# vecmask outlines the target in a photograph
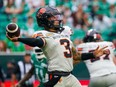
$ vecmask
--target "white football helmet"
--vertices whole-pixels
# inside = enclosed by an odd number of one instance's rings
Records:
[[[39,47],[34,47],[33,50],[34,50],[34,54],[35,54],[37,59],[40,59],[45,58],[45,57],[42,51]]]

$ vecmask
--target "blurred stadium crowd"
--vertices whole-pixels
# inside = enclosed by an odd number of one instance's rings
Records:
[[[73,33],[72,37],[71,37],[75,45],[82,43],[82,40],[85,35],[87,30],[92,28],[97,30],[102,36],[104,40],[108,41],[112,41],[115,45],[116,47],[116,0],[35,0],[0,0],[0,51],[3,52],[23,52],[26,50],[31,50],[31,48],[18,42],[13,43],[8,40],[5,35],[5,31],[6,25],[10,22],[14,22],[18,24],[21,30],[22,37],[23,36],[31,36],[35,31],[43,29],[42,28],[37,26],[35,17],[36,11],[40,6],[50,5],[51,6],[55,6],[62,12],[63,16],[63,21],[64,25],[70,26],[72,29],[74,33]]]

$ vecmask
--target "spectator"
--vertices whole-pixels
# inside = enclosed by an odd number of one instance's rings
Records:
[[[110,5],[109,16],[112,21],[112,22],[116,22],[116,8],[114,4],[112,5]]]
[[[29,8],[29,13],[28,11],[27,16],[32,16],[36,9],[37,9],[41,6],[44,6],[45,5],[45,1],[43,0],[36,0],[36,2],[33,0],[25,0],[25,2]]]
[[[0,87],[5,87],[4,84],[5,79],[4,76],[2,68],[0,66],[0,76],[1,82]]]
[[[29,16],[27,20],[27,23],[25,24],[25,28],[23,32],[24,36],[28,36],[31,37],[33,33],[34,33],[36,29],[36,24],[35,26],[33,17]]]
[[[99,3],[99,9],[106,15],[108,15],[110,4],[105,0],[101,0]]]
[[[90,4],[91,8],[91,13],[90,13],[93,19],[94,19],[95,15],[96,16],[99,9],[99,1],[98,0],[95,0],[91,1],[91,6]]]
[[[24,52],[25,51],[25,47],[24,44],[23,44],[19,42],[13,42],[11,46],[11,52]]]
[[[68,26],[72,27],[72,19],[68,17],[64,16],[63,19],[63,24],[64,26]]]
[[[73,23],[73,27],[79,29],[81,29],[84,24],[83,15],[84,11],[83,13],[83,9],[81,3],[78,7],[78,10],[76,12],[72,13],[71,18],[72,16]]]
[[[10,60],[7,64],[7,70],[6,75],[6,79],[11,79],[13,74],[14,74],[15,70],[15,67],[13,62],[11,61]]]
[[[97,14],[97,16],[93,22],[93,28],[97,30],[96,31],[101,33],[103,31],[107,29],[111,29],[112,23],[109,17],[105,16],[103,12],[99,11]]]
[[[82,4],[83,5],[83,9],[86,10],[88,9],[89,1],[91,0],[77,0],[75,1],[79,3],[77,4]]]
[[[10,61],[7,63],[7,67],[6,78],[8,81],[9,79],[11,83],[10,86],[13,87],[16,83],[19,77],[18,78],[18,73],[19,73],[17,65],[14,63],[16,62]]]
[[[6,7],[5,8],[5,12],[8,14],[18,14],[22,12],[23,10],[23,4],[20,8],[16,8],[15,1],[13,0],[8,0],[7,3]]]
[[[88,28],[90,29],[92,27],[92,23],[93,21],[89,14],[88,13],[84,13],[83,16],[84,25]]]
[[[22,29],[22,32],[21,32],[24,37],[27,36],[31,37],[34,32],[35,32],[37,27],[35,23],[34,24],[34,20],[32,16],[29,16],[27,20],[27,22],[24,26],[24,29]],[[25,49],[28,51],[32,50],[32,48],[30,46],[26,45],[25,44]]]
[[[3,0],[0,0],[0,8],[2,8],[4,4],[3,5]]]
[[[29,53],[26,53],[24,57],[24,60],[23,61],[19,61],[18,63],[20,71],[20,78],[21,80],[24,76],[31,68],[32,67],[31,56]],[[21,87],[33,87],[33,83],[35,79],[34,74],[29,80],[24,83],[23,83]]]
[[[108,0],[106,1],[110,4],[115,4],[116,2],[116,0]]]
[[[0,52],[6,52],[7,48],[6,43],[4,41],[0,41]]]
[[[28,5],[30,9],[32,8],[37,9],[41,6],[44,6],[45,5],[45,1],[43,0],[36,0],[36,2],[33,0],[25,0],[25,1]]]
[[[62,8],[62,10],[64,17],[70,17],[71,15],[71,11],[69,7],[65,6]]]
[[[23,4],[24,4],[24,0],[15,0],[14,3],[17,9],[18,8],[19,10],[19,7],[20,9]]]

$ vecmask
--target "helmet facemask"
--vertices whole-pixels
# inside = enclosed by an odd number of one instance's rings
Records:
[[[60,30],[61,27],[62,29],[62,22],[61,15],[57,14],[59,15],[54,15],[49,18],[48,19],[48,29]]]

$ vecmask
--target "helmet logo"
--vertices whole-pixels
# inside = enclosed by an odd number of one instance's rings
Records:
[[[99,34],[97,34],[97,39],[101,39],[101,35]]]
[[[46,9],[45,8],[41,8],[39,12],[41,14],[45,13],[46,11]]]
[[[101,38],[100,34],[94,34],[94,39],[101,39]]]
[[[37,17],[40,18],[41,18],[41,15],[46,12],[46,9],[44,8],[40,8],[40,9],[37,14]]]

